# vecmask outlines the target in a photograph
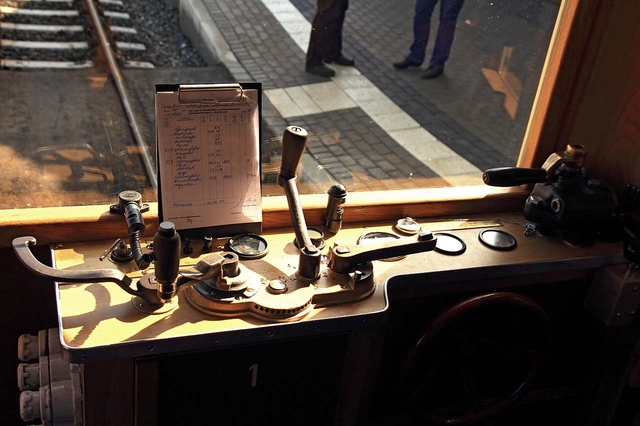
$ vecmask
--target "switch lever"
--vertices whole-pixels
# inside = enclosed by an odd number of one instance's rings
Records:
[[[305,129],[295,126],[289,126],[284,131],[282,143],[283,149],[281,168],[276,182],[284,189],[289,207],[293,228],[300,251],[298,270],[300,276],[310,279],[316,279],[320,273],[321,253],[312,243],[308,233],[303,211],[296,183],[296,171],[307,142],[308,134]]]

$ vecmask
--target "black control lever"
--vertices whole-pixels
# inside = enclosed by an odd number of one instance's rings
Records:
[[[483,175],[483,181],[486,185],[503,187],[516,186],[531,183],[543,183],[547,185],[554,181],[556,172],[560,167],[570,173],[579,173],[585,161],[587,152],[584,146],[575,144],[571,144],[566,147],[565,151],[557,152],[550,155],[541,168],[531,168],[509,167],[497,168],[486,170]]]
[[[490,169],[484,172],[482,178],[484,183],[491,186],[504,187],[517,186],[530,183],[541,183],[546,181],[546,170],[541,168],[532,168],[534,169],[515,167],[503,167]]]
[[[584,246],[592,244],[596,239],[611,241],[617,239],[619,232],[617,198],[611,187],[604,182],[587,176],[584,169],[587,153],[585,146],[569,143],[564,151],[552,153],[540,168],[503,168],[487,170],[482,177],[486,184],[494,186],[515,186],[527,183],[535,183],[531,193],[526,200],[523,213],[526,219],[536,224],[536,231],[540,234],[549,236],[559,233],[565,241],[575,245]]]
[[[319,249],[313,245],[309,236],[296,184],[296,171],[307,142],[308,134],[305,129],[295,126],[289,126],[284,131],[282,143],[283,149],[281,168],[276,182],[284,189],[288,202],[293,228],[300,251],[298,270],[300,276],[310,279],[316,279],[320,273],[321,254]]]

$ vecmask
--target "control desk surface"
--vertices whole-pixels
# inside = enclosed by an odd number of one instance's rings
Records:
[[[71,284],[57,282],[56,287],[61,341],[71,362],[78,362],[162,354],[348,331],[382,324],[395,286],[407,292],[437,286],[444,290],[459,283],[492,278],[541,274],[561,274],[569,271],[592,270],[605,265],[623,264],[622,244],[598,242],[588,247],[571,246],[559,237],[548,237],[535,234],[525,236],[522,215],[515,213],[491,215],[492,219],[501,218],[500,225],[487,228],[464,228],[464,220],[440,224],[433,220],[419,221],[423,230],[447,232],[460,238],[467,246],[463,254],[449,255],[434,251],[412,254],[398,261],[372,261],[374,284],[372,294],[357,301],[332,304],[330,295],[350,290],[343,285],[332,285],[327,277],[309,290],[326,292],[328,302],[317,306],[313,304],[303,317],[279,321],[269,321],[246,315],[228,318],[202,313],[185,300],[186,285],[180,286],[176,307],[164,313],[148,314],[134,308],[131,295],[112,283]],[[261,234],[269,243],[269,252],[264,258],[252,260],[240,260],[240,264],[266,279],[295,283],[299,252],[291,229],[276,229]],[[100,261],[100,257],[113,241],[84,242],[52,246],[54,266],[62,270],[86,270],[118,267],[135,281],[144,275],[132,262],[117,265],[107,259]],[[335,235],[327,236],[323,254],[335,243],[354,245],[362,234],[372,231],[394,232],[393,223],[349,224]],[[517,244],[513,250],[497,250],[486,246],[477,238],[484,229],[499,229],[513,236]],[[191,267],[210,253],[201,253],[202,241],[192,242],[194,251],[191,255],[182,254],[180,269]],[[323,260],[321,276],[331,274]],[[213,253],[220,252],[219,241],[213,241]],[[467,219],[482,220],[490,217],[486,215]],[[292,297],[284,293],[276,297]]]

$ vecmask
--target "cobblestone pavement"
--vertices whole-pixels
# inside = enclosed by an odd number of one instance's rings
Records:
[[[356,68],[332,66],[338,74],[330,80],[304,73],[304,59],[316,0],[203,0],[238,63],[228,65],[238,81],[260,81],[265,91],[263,106],[263,162],[278,158],[278,139],[287,124],[305,126],[310,136],[302,180],[340,181],[353,190],[406,187],[443,186],[459,184],[478,184],[481,171],[491,167],[515,164],[526,127],[558,10],[558,2],[521,0],[467,0],[459,16],[451,56],[441,77],[431,80],[420,79],[422,69],[396,70],[391,64],[405,56],[412,41],[413,0],[351,0],[344,27],[344,52],[356,59]],[[435,36],[439,8],[437,5],[432,21],[431,40],[426,52],[429,58]]]

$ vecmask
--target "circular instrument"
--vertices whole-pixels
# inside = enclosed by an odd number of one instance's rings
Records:
[[[466,250],[466,245],[462,239],[452,234],[446,233],[433,233],[434,237],[437,237],[437,242],[434,250],[440,253],[453,256],[463,254]]]
[[[406,217],[398,220],[395,226],[397,230],[403,233],[412,235],[416,234],[420,231],[421,227],[419,223],[410,217]]]
[[[321,250],[325,247],[324,232],[318,228],[314,227],[307,227],[308,235],[312,244],[320,250]],[[293,242],[298,249],[299,247],[296,237]]]
[[[232,252],[238,255],[239,258],[247,260],[259,259],[263,257],[267,254],[269,249],[268,242],[262,237],[258,235],[249,233],[241,234],[232,237],[227,244],[227,249]]]
[[[479,235],[479,239],[482,243],[488,247],[498,250],[507,251],[515,249],[517,245],[517,241],[512,235],[505,231],[490,229],[480,231]]]
[[[357,244],[360,245],[375,243],[378,243],[391,240],[396,240],[402,238],[397,235],[389,232],[381,231],[372,231],[361,235],[357,240]],[[398,261],[403,259],[407,256],[397,256],[392,258],[381,259],[379,260],[386,261]]]

